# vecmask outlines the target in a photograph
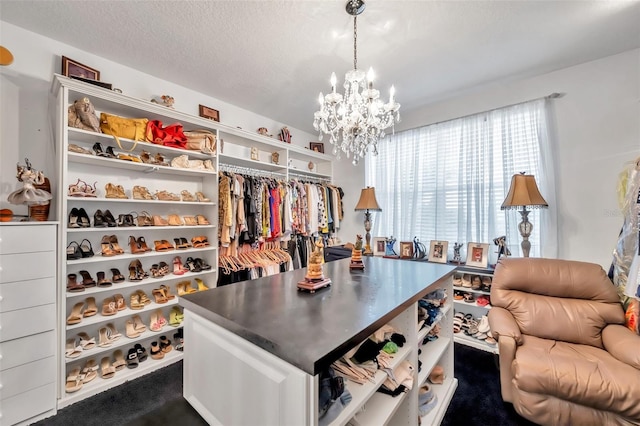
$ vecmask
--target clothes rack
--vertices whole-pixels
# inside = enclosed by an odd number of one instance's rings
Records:
[[[263,177],[286,178],[286,174],[277,172],[266,171],[262,170],[258,170],[246,167],[227,164],[223,163],[219,163],[219,169],[222,171],[247,175],[252,176]]]

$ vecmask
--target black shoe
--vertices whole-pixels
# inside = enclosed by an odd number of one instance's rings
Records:
[[[97,156],[105,157],[109,156],[104,152],[103,152],[101,144],[99,142],[95,142],[92,148]]]
[[[104,217],[103,213],[99,208],[94,214],[94,227],[107,227],[108,225]]]
[[[79,213],[78,209],[74,207],[71,210],[68,217],[68,228],[78,228],[82,227],[79,217]]]
[[[107,224],[108,227],[115,227],[116,225],[116,221],[114,217],[109,210],[105,210],[103,213],[103,219]]]
[[[106,148],[106,153],[105,155],[109,158],[116,158],[116,154],[114,153],[113,148],[114,147],[110,146]]]

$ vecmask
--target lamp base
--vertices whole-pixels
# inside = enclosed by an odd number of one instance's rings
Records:
[[[518,226],[520,232],[523,239],[521,246],[523,254],[525,258],[529,257],[531,246],[529,239],[533,227],[532,223],[528,221],[528,216],[529,212],[524,205],[523,208],[520,212],[522,220]]]

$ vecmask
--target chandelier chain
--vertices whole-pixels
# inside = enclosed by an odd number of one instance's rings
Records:
[[[354,18],[354,70],[357,69],[357,15],[355,15]]]

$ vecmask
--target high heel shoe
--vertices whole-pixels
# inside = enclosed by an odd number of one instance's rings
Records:
[[[93,257],[94,256],[94,252],[90,241],[86,239],[83,239],[79,245],[79,249],[83,258]]]
[[[94,297],[88,297],[85,301],[87,305],[87,307],[84,311],[83,313],[83,317],[90,317],[96,315],[98,311],[95,299]]]
[[[200,225],[210,225],[210,223],[204,215],[198,215],[196,216],[197,224]]]
[[[108,155],[104,152],[100,143],[99,142],[95,142],[92,148],[95,153],[96,156],[104,157],[108,157]]]
[[[196,194],[197,201],[202,202],[211,202],[211,199],[208,198],[204,196],[205,195],[201,192],[196,192],[195,196]]]
[[[155,195],[158,200],[165,201],[181,201],[181,200],[180,196],[173,193],[171,193],[165,190],[161,190],[163,191],[157,191]]]
[[[204,259],[200,258],[196,258],[194,261],[197,267],[204,271],[205,270],[211,270],[212,268]]]
[[[138,242],[134,236],[130,236],[129,239],[129,244],[131,251],[132,254],[137,254],[146,252],[138,243]]]
[[[163,304],[167,302],[168,300],[164,295],[161,289],[153,289],[152,291],[152,295],[153,295],[155,299],[155,303],[159,304]]]
[[[158,215],[154,215],[153,218],[153,225],[156,226],[168,226],[169,224],[169,222],[165,220],[165,219]]]
[[[114,184],[108,182],[105,186],[106,198],[113,198],[117,199],[120,198],[119,192],[117,188]]]
[[[118,240],[116,235],[111,235],[109,240],[112,248],[117,254],[122,254],[124,253],[124,249],[122,249],[119,245]]]
[[[103,213],[99,208],[94,214],[94,227],[103,228],[101,227],[106,227],[108,226],[107,222],[104,217]]]
[[[147,246],[145,238],[142,236],[137,239],[137,242],[141,249],[142,249],[146,252],[147,251],[152,251],[152,249]]]
[[[67,318],[66,323],[68,325],[72,325],[80,323],[83,317],[83,314],[84,302],[77,302],[73,307],[70,314]]]
[[[187,190],[183,190],[181,191],[182,201],[189,202],[196,201],[196,199],[193,194],[192,194]]]
[[[103,217],[104,221],[106,221],[108,227],[116,227],[117,225],[115,218],[108,209],[103,212]]]
[[[154,225],[152,216],[147,212],[145,211],[141,211],[137,216],[137,225],[140,227],[148,226],[152,226]]]
[[[164,297],[168,300],[176,299],[175,298],[176,296],[172,294],[171,293],[170,288],[166,285],[161,285],[159,289],[163,292]]]
[[[190,226],[197,226],[197,221],[195,217],[196,216],[183,216],[184,221],[185,225]]]
[[[198,286],[198,291],[204,291],[209,289],[200,278],[194,278]]]
[[[73,197],[83,197],[85,196],[85,192],[82,185],[79,184],[82,182],[79,178],[75,184],[70,184],[68,187],[68,196]]]
[[[75,208],[72,208],[68,216],[68,228],[79,228],[81,227],[79,219],[79,213],[78,209],[74,207]]]
[[[108,287],[112,286],[112,282],[107,278],[106,277],[105,272],[101,271],[100,271],[98,272],[97,273],[97,286],[100,287]]]
[[[81,228],[87,228],[91,226],[90,220],[88,215],[84,208],[80,208],[79,210],[78,208],[78,221]]]
[[[137,186],[134,186],[132,191],[133,197],[134,199],[143,200],[152,200],[156,198],[149,192],[149,190],[145,187],[135,185]]]
[[[192,257],[188,257],[186,260],[185,264],[188,268],[190,272],[201,272],[202,268],[197,265],[195,261]]]
[[[67,281],[66,290],[69,292],[80,292],[84,291],[85,287],[80,283],[77,282],[77,275],[72,273],[67,275]]]
[[[125,310],[127,308],[125,300],[122,294],[115,294],[113,297],[117,311]]]
[[[104,316],[111,316],[116,314],[117,313],[116,302],[114,298],[112,297],[108,297],[103,300],[101,314]]]
[[[125,324],[125,335],[129,338],[133,339],[139,337],[142,333],[142,332],[135,329],[133,320],[127,320]]]
[[[182,323],[183,319],[183,313],[181,312],[179,307],[175,306],[173,306],[170,312],[169,319],[169,325],[174,326],[172,327],[177,327]]]
[[[111,245],[110,238],[110,236],[106,235],[102,237],[101,244],[101,252],[102,256],[114,256],[117,254],[114,250]]]
[[[112,276],[112,282],[115,283],[119,283],[125,281],[125,278],[120,272],[117,268],[111,268]]]
[[[176,256],[173,261],[174,268],[173,269],[173,274],[176,275],[183,275],[185,272],[180,256]]]
[[[85,288],[94,287],[96,286],[96,282],[91,276],[89,272],[85,270],[84,270],[79,271],[79,272],[83,279],[82,284]]]
[[[108,146],[105,151],[107,157],[109,158],[113,158],[115,159],[117,157],[112,146]]]
[[[140,281],[141,281],[145,278],[143,276],[139,274],[137,265],[136,265],[135,261],[131,261],[129,265],[129,281],[135,282]]]
[[[183,224],[182,220],[181,219],[177,214],[170,214],[168,217],[168,222],[170,226],[182,226]]]

